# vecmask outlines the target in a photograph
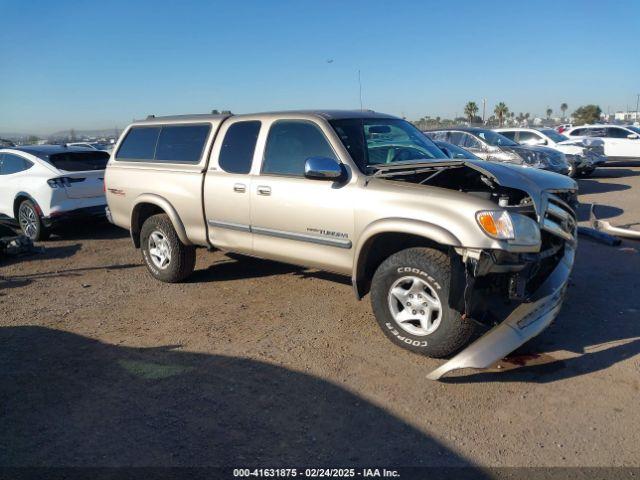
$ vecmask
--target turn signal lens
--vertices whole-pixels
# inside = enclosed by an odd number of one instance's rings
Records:
[[[509,213],[505,211],[478,211],[476,217],[478,223],[484,232],[490,237],[503,240],[514,239],[514,228]]]

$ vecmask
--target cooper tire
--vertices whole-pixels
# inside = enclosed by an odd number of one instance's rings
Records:
[[[143,258],[150,273],[153,277],[163,282],[170,283],[180,282],[186,278],[193,272],[195,265],[195,247],[184,245],[179,238],[169,217],[165,214],[157,214],[146,219],[141,229],[141,247]]]
[[[39,211],[34,202],[30,200],[23,200],[18,207],[18,221],[23,234],[33,241],[41,241],[46,240],[50,237],[50,233],[49,229],[45,227],[40,216]]]
[[[377,322],[387,337],[399,346],[417,353],[436,358],[448,356],[465,346],[475,333],[476,327],[474,322],[462,319],[460,313],[449,306],[451,274],[451,261],[445,253],[429,248],[409,248],[392,255],[379,266],[373,277],[371,291],[371,303]],[[440,313],[437,319],[430,307],[434,305],[439,305]],[[393,292],[400,292],[399,297],[408,301],[403,306]],[[412,314],[418,315],[419,320],[411,320]],[[410,318],[401,322],[399,318]],[[429,330],[429,323],[434,330]],[[419,292],[424,289],[424,295]]]

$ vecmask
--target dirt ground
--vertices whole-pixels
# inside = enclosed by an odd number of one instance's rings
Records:
[[[617,248],[582,239],[566,303],[556,323],[498,368],[487,372],[465,371],[438,383],[425,379],[427,373],[442,363],[404,351],[390,343],[376,325],[368,299],[357,303],[347,280],[332,275],[259,260],[198,251],[196,272],[187,284],[168,285],[152,280],[125,232],[109,225],[87,225],[41,244],[43,253],[0,265],[0,465],[189,465],[262,466],[321,465],[640,466],[640,242],[626,241]],[[617,225],[640,221],[640,163],[603,168],[593,178],[580,181],[582,204],[597,202],[599,215]]]

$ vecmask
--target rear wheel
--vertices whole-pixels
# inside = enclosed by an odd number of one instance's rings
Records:
[[[49,230],[43,225],[42,220],[38,212],[36,205],[30,200],[25,200],[18,206],[18,221],[21,229],[25,236],[35,241],[45,240],[49,238],[50,234]]]
[[[406,349],[432,357],[441,357],[450,355],[468,343],[475,331],[475,325],[472,321],[462,319],[461,314],[449,306],[451,266],[449,256],[439,251],[427,248],[410,248],[392,255],[379,266],[373,277],[371,292],[372,307],[377,320],[384,333],[396,344]]]
[[[144,222],[141,231],[141,247],[143,258],[151,275],[158,280],[169,283],[181,282],[193,272],[195,265],[195,247],[182,244],[167,214],[158,214],[150,217]]]

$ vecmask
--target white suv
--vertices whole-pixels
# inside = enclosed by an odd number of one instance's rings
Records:
[[[24,234],[33,240],[44,240],[49,236],[51,228],[58,224],[75,218],[104,216],[106,204],[104,192],[104,170],[109,159],[109,153],[83,148],[54,145],[41,145],[6,148],[0,149],[0,218],[18,222]]]
[[[604,152],[607,157],[640,157],[640,128],[634,126],[610,125],[586,125],[573,127],[562,133],[572,139],[595,138],[601,139],[604,143]]]
[[[520,144],[532,146],[546,146],[557,150],[565,154],[570,164],[570,175],[574,177],[578,174],[589,175],[599,166],[604,165],[606,158],[604,154],[604,143],[601,139],[586,138],[571,139],[551,128],[523,128],[507,127],[494,130]]]

